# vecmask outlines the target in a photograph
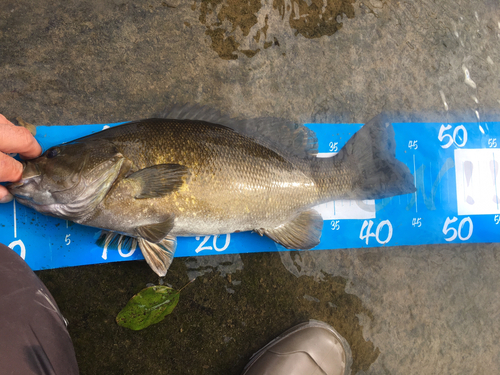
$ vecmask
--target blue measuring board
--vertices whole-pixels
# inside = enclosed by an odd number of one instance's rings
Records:
[[[413,175],[417,191],[413,194],[372,201],[337,201],[317,206],[325,221],[320,244],[314,250],[469,242],[500,242],[500,151],[497,147],[500,142],[500,122],[476,123],[393,123],[397,145],[396,157],[408,166]],[[120,261],[143,259],[139,249],[128,251],[108,250],[94,245],[100,230],[42,215],[22,205],[12,202],[0,206],[0,241],[18,252],[34,270]],[[279,251],[285,249],[269,239],[254,233],[246,232],[218,236],[186,237],[178,238],[176,257],[200,256],[205,255]],[[363,124],[305,124],[318,136],[320,157],[330,157],[340,149]],[[37,127],[37,138],[44,149],[99,131],[106,127],[120,124],[100,124],[94,125]]]

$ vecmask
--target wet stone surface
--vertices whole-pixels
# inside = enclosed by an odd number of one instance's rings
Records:
[[[278,254],[235,255],[235,263],[243,265],[242,269],[227,273],[215,269],[197,277],[196,281],[182,292],[180,301],[173,313],[162,322],[139,332],[131,331],[118,326],[114,321],[116,315],[132,295],[144,288],[146,283],[157,281],[144,262],[80,267],[71,269],[41,271],[37,273],[55,296],[66,318],[70,321],[69,330],[74,342],[81,372],[86,374],[99,373],[239,374],[253,353],[287,328],[312,318],[330,323],[349,342],[353,356],[352,371],[367,370],[380,351],[363,338],[359,315],[365,320],[373,319],[371,312],[365,308],[359,298],[346,292],[346,278],[324,275],[319,279],[313,276],[296,277],[284,267]],[[193,262],[188,258],[175,260],[166,280],[177,288],[189,281],[186,264]],[[92,288],[77,288],[82,279],[96,279],[96,274],[101,275]],[[226,267],[233,263],[223,256],[212,256],[210,262],[226,263]],[[200,270],[208,271],[208,266],[199,266]]]
[[[291,3],[280,0],[273,1],[272,8],[266,6],[260,1],[253,0],[248,2],[234,1],[225,2],[221,0],[215,1],[201,1],[199,21],[207,27],[206,34],[211,37],[212,41],[211,47],[217,52],[222,59],[230,60],[237,59],[239,55],[234,52],[238,51],[251,58],[262,49],[266,49],[272,46],[279,46],[279,40],[275,37],[268,36],[270,11],[277,10],[283,23],[288,23],[289,27],[295,30],[295,35],[301,35],[307,38],[318,38],[325,35],[330,36],[342,27],[342,23],[338,21],[338,17],[346,16],[350,18],[354,17],[354,9],[352,5],[352,0],[343,0],[337,1],[331,0],[326,2],[315,0],[309,2],[302,0]],[[196,2],[191,9],[196,10]],[[239,48],[247,45],[248,49]]]

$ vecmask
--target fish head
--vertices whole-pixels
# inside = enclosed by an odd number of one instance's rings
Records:
[[[75,220],[93,210],[104,197],[117,177],[124,160],[123,155],[109,142],[101,140],[90,142],[74,142],[53,147],[49,149],[38,158],[22,162],[24,167],[21,180],[7,185],[8,190],[19,202],[46,214],[71,220]]]

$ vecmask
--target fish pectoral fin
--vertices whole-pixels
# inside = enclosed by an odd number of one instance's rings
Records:
[[[158,164],[135,172],[128,176],[127,180],[137,182],[139,185],[139,190],[135,198],[140,199],[160,197],[177,190],[186,182],[190,174],[189,169],[185,166],[177,164]]]
[[[272,229],[257,229],[256,232],[262,235],[265,235],[288,249],[293,249],[304,250],[313,248],[319,244],[323,225],[323,220],[321,216],[317,211],[310,209],[310,210],[302,212],[291,221]]]
[[[168,270],[173,259],[177,244],[176,237],[168,236],[158,243],[154,243],[141,238],[137,239],[142,253],[146,261],[153,271],[160,277],[164,277]]]
[[[136,228],[136,232],[138,236],[143,238],[149,242],[158,243],[164,238],[165,238],[172,229],[174,225],[174,215],[170,215],[168,219],[159,223],[141,226]]]

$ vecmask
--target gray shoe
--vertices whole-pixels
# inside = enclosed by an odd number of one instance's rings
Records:
[[[312,320],[295,326],[272,341],[252,356],[242,375],[349,375],[352,362],[352,356],[348,343],[337,331],[327,324],[316,320]]]

